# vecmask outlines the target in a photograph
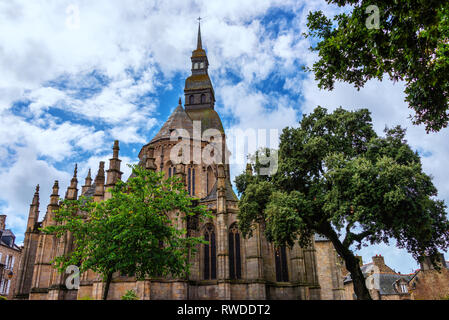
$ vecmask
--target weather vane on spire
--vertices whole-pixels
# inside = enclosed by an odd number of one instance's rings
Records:
[[[201,21],[202,20],[204,20],[200,17],[197,19],[200,25]]]

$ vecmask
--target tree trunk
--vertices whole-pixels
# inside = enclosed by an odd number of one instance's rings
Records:
[[[323,234],[330,239],[334,246],[338,254],[342,257],[345,262],[346,268],[350,272],[353,283],[354,291],[357,297],[357,300],[372,300],[369,291],[366,286],[365,278],[361,270],[360,266],[359,261],[354,255],[351,250],[343,245],[339,239],[338,236],[332,228],[331,226],[328,226],[326,231],[328,231]]]
[[[112,275],[113,275],[112,273],[108,273],[107,276],[105,285],[103,295],[103,300],[107,300],[108,292],[109,292],[110,284],[112,280]]]

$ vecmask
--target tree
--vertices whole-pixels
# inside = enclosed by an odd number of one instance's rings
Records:
[[[164,180],[164,174],[146,170],[138,166],[132,166],[134,177],[125,182],[119,181],[112,190],[112,197],[106,201],[94,202],[83,197],[78,200],[64,200],[55,215],[56,225],[49,226],[43,231],[61,238],[69,232],[73,235],[73,250],[66,255],[55,257],[54,266],[63,273],[69,265],[78,265],[81,273],[91,270],[102,275],[105,282],[103,298],[106,301],[113,274],[118,271],[122,274],[135,275],[138,280],[158,276],[186,276],[189,271],[189,254],[195,253],[197,244],[202,243],[202,239],[186,236],[186,230],[180,227],[179,222],[195,215],[201,220],[209,216],[206,207],[194,204],[194,199],[188,196],[184,186],[177,176]]]
[[[121,299],[124,300],[139,300],[139,299],[135,291],[133,290],[130,290],[126,291],[125,295],[123,295]]]
[[[353,251],[369,244],[387,243],[392,238],[396,239],[398,247],[406,249],[416,259],[421,255],[435,255],[440,249],[445,250],[449,244],[449,222],[446,215],[444,202],[436,199],[437,192],[430,177],[423,172],[419,154],[413,151],[404,139],[405,131],[399,127],[387,129],[383,138],[374,132],[369,110],[347,111],[340,108],[329,115],[324,108],[318,107],[309,115],[304,116],[298,128],[285,128],[280,139],[278,172],[270,176],[258,175],[260,164],[257,160],[254,165],[255,175],[250,168],[235,179],[240,196],[239,226],[244,236],[251,236],[254,223],[260,223],[268,240],[279,246],[287,245],[291,247],[297,241],[302,246],[309,244],[314,233],[324,235],[331,241],[353,279],[354,289],[358,299],[371,299],[358,261]]]
[[[425,124],[427,131],[438,131],[448,125],[449,113],[449,2],[445,0],[378,0],[374,1],[364,0],[326,0],[330,3],[340,6],[351,5],[352,12],[337,15],[332,19],[325,16],[322,11],[312,12],[308,15],[308,31],[305,37],[317,37],[318,41],[310,50],[318,52],[319,59],[309,70],[313,71],[321,89],[333,90],[335,81],[351,82],[358,90],[368,81],[372,79],[382,80],[385,74],[393,81],[405,81],[406,100],[415,113],[413,120],[414,124]],[[377,13],[379,18],[379,27],[375,25]]]

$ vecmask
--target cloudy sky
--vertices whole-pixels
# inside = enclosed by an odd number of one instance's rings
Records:
[[[368,108],[372,111],[375,129],[381,134],[385,126],[402,125],[408,128],[407,141],[422,154],[425,171],[433,176],[442,199],[449,200],[448,129],[436,134],[426,134],[423,127],[412,126],[409,117],[410,111],[404,102],[403,83],[369,82],[363,90],[357,91],[348,85],[338,84],[333,92],[319,91],[312,75],[301,72],[301,65],[311,65],[317,56],[308,51],[310,44],[301,34],[306,31],[306,17],[309,11],[321,9],[330,14],[338,13],[338,8],[328,6],[324,0],[231,0],[221,1],[69,0],[38,1],[10,0],[0,3],[0,213],[8,215],[6,226],[16,232],[18,243],[22,241],[30,203],[37,183],[41,186],[41,219],[44,215],[54,180],[59,180],[62,197],[72,175],[75,163],[79,163],[79,179],[81,185],[89,167],[96,173],[99,161],[106,161],[110,157],[113,140],[120,139],[122,163],[135,163],[141,146],[150,141],[176,106],[179,97],[183,95],[184,80],[190,72],[190,55],[196,44],[197,16],[203,16],[202,33],[210,64],[210,74],[215,88],[218,111],[227,130],[252,128],[281,129],[286,126],[296,126],[304,113],[310,113],[317,104],[332,110],[340,106],[349,109]],[[390,266],[405,274],[418,267],[408,253],[391,246],[382,245],[363,249],[361,253],[366,262],[375,254],[383,254]],[[237,165],[231,174],[236,175],[241,168]]]

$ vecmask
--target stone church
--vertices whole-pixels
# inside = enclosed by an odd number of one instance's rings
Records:
[[[134,277],[116,274],[111,284],[108,299],[120,299],[127,290],[134,290],[141,299],[222,299],[287,299],[300,300],[319,299],[338,300],[344,297],[342,266],[331,243],[317,234],[310,247],[276,248],[265,239],[260,226],[256,226],[253,237],[246,239],[240,235],[237,222],[238,200],[231,186],[229,165],[224,162],[209,164],[189,162],[173,163],[171,159],[171,151],[181,140],[174,140],[171,133],[182,128],[190,135],[194,129],[194,123],[201,123],[201,132],[211,129],[220,132],[224,142],[226,137],[220,117],[214,108],[215,102],[214,90],[208,72],[209,61],[202,46],[201,31],[199,26],[196,48],[191,55],[192,66],[191,74],[185,81],[185,106],[180,103],[154,138],[142,148],[139,154],[140,165],[152,170],[163,171],[167,177],[175,175],[182,179],[189,194],[208,207],[214,218],[201,224],[193,219],[186,222],[185,226],[190,234],[204,237],[208,244],[202,245],[197,254],[191,257],[191,273],[187,279],[155,278],[137,282]],[[61,238],[42,233],[39,229],[55,223],[54,212],[58,207],[60,197],[58,181],[55,181],[47,210],[43,220],[39,222],[39,187],[37,187],[30,208],[24,243],[23,256],[19,267],[15,299],[50,300],[101,299],[104,285],[99,275],[91,271],[82,274],[79,289],[68,290],[65,284],[67,275],[58,273],[51,264],[53,258],[71,251],[73,243],[70,233]],[[83,186],[79,189],[76,169],[65,195],[65,199],[77,199],[80,194],[99,202],[112,196],[108,191],[121,177],[118,140],[113,145],[113,155],[105,172],[105,162],[100,162],[96,176],[93,180],[90,169]],[[196,142],[202,151],[214,141],[201,138]]]

